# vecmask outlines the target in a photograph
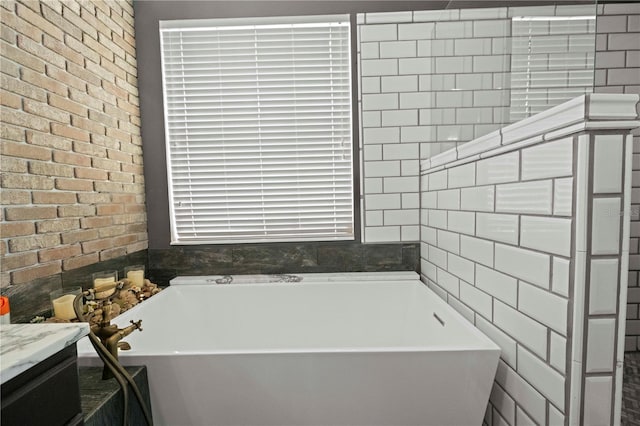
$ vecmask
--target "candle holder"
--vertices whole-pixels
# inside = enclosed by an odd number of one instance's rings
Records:
[[[73,305],[76,296],[82,293],[82,287],[66,287],[50,292],[50,299],[54,316],[59,319],[66,320],[71,320],[76,318],[76,316]]]
[[[130,286],[134,286],[142,289],[144,283],[145,265],[132,265],[125,267],[124,272],[125,278],[129,280]]]
[[[95,297],[101,299],[109,296],[115,292],[115,285],[118,280],[118,272],[115,270],[111,271],[105,271],[94,273],[92,275],[92,279],[93,287],[96,292]]]

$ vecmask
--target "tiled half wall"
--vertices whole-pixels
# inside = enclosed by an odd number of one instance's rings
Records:
[[[628,130],[635,127],[637,95],[586,95],[422,162],[421,170],[421,275],[428,286],[496,342],[503,350],[485,419],[486,425],[559,424],[604,425],[619,417],[629,243],[632,138]]]

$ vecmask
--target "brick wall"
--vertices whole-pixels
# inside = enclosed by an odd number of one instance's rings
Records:
[[[61,1],[7,0],[0,3],[1,21],[1,117],[2,159],[0,246],[2,287],[17,285],[144,250],[147,246],[146,219],[138,98],[133,9],[132,1]]]
[[[627,4],[608,4],[599,6],[597,24],[595,85],[594,93],[640,93],[640,4]],[[640,289],[639,285],[640,259],[639,243],[640,239],[640,129],[635,129],[634,134],[634,145],[633,166],[630,253],[627,307],[626,340],[625,351],[640,351]]]

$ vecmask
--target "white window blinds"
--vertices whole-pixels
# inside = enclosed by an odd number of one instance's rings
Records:
[[[353,204],[350,41],[349,16],[284,18],[278,23],[272,20],[232,21],[174,21],[162,22],[160,28],[172,235],[172,242],[179,244],[353,239]]]
[[[511,96],[510,121],[514,122],[538,113],[581,95],[592,92],[594,78],[593,69],[595,45],[595,16],[525,16],[512,18],[511,75]],[[585,6],[585,11],[589,10],[590,6]]]

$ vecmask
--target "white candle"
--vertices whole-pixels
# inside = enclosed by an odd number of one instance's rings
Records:
[[[94,288],[96,291],[96,297],[101,298],[109,296],[113,293],[113,289],[105,290],[108,287],[115,285],[115,279],[112,277],[105,278],[94,278]]]
[[[127,278],[131,283],[131,285],[139,287],[143,287],[144,275],[144,270],[135,270],[131,271],[127,271]]]
[[[54,312],[55,317],[65,320],[70,320],[76,318],[76,316],[73,305],[74,300],[76,296],[72,294],[67,294],[53,300],[53,304]]]

